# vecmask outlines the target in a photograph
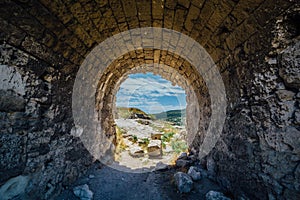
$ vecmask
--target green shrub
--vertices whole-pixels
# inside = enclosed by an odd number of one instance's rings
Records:
[[[175,133],[173,132],[166,132],[168,133],[164,133],[161,138],[162,141],[166,142],[170,142],[171,139]]]
[[[137,142],[138,139],[136,135],[133,135],[133,141],[134,143]]]
[[[171,144],[173,150],[178,154],[182,152],[183,152],[187,151],[188,147],[186,143],[187,142],[182,141],[178,141],[178,140],[176,141],[172,141]]]
[[[146,144],[144,145],[148,145],[150,141],[149,140],[148,138],[142,138],[142,141]]]

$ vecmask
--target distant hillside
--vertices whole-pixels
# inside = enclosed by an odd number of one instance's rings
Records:
[[[140,109],[136,108],[129,107],[131,108],[123,107],[117,107],[117,118],[122,118],[126,119],[131,118],[139,118],[148,119],[152,119],[152,116],[146,113]]]
[[[186,109],[182,109],[184,110],[172,110],[155,114],[152,115],[156,118],[155,119],[163,120],[167,121],[172,122],[177,125],[182,125],[182,121],[184,121],[186,116]]]
[[[141,110],[142,109],[135,108],[129,107],[131,108],[123,107],[117,107],[117,109],[116,118],[133,119],[139,118],[146,119],[154,119],[168,121],[173,123],[176,125],[183,125],[184,120],[185,122],[186,113],[186,109],[180,110],[172,110],[155,114],[148,114]]]

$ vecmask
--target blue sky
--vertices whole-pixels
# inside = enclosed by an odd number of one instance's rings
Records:
[[[171,82],[151,73],[142,74],[140,73],[138,74],[130,74],[128,78],[122,83],[120,88],[117,94],[117,100],[116,104],[120,107],[135,107],[141,109],[146,112],[151,114],[171,110],[180,109],[184,109],[186,106],[186,99],[185,91],[181,87],[177,86],[172,86]]]

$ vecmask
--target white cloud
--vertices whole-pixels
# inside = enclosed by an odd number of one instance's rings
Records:
[[[120,88],[119,93],[121,95],[137,95],[142,94],[153,97],[164,96],[173,96],[179,94],[185,94],[184,90],[178,86],[174,86],[168,81],[163,82],[159,82],[155,80],[152,78],[129,78],[123,82]]]
[[[123,82],[117,94],[117,106],[128,107],[137,107],[143,109],[144,111],[152,113],[164,111],[178,109],[183,109],[185,106],[185,99],[181,97],[184,96],[186,92],[182,88],[178,86],[174,86],[168,81],[157,76],[148,76],[147,75],[140,77],[130,77]],[[168,102],[162,102],[161,97],[172,97],[177,98],[178,104],[174,106],[174,101],[172,105],[168,105]]]

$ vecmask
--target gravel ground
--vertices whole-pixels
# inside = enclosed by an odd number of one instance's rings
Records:
[[[199,181],[194,183],[194,188],[189,194],[180,194],[175,187],[173,180],[173,176],[176,171],[174,168],[169,169],[165,171],[159,171],[148,173],[127,173],[113,169],[98,163],[99,164],[94,164],[84,177],[79,179],[68,189],[62,192],[56,199],[59,200],[74,200],[78,199],[73,193],[72,188],[79,185],[87,184],[89,188],[94,194],[94,200],[145,200],[180,200],[189,199],[194,200],[205,199],[205,195],[209,190],[222,191],[220,187],[215,183],[206,178],[204,178]],[[89,178],[90,175],[94,176],[93,178]]]

